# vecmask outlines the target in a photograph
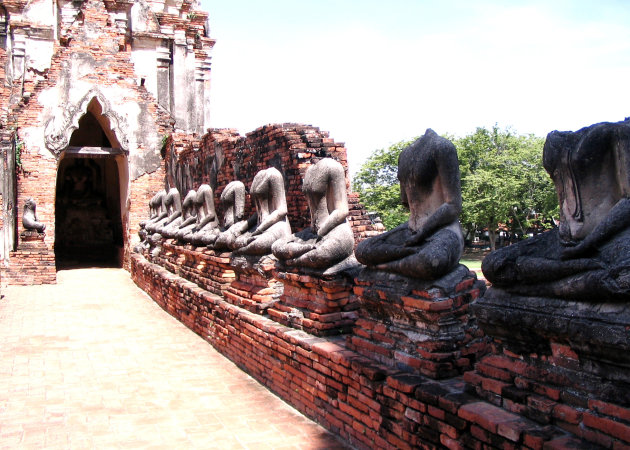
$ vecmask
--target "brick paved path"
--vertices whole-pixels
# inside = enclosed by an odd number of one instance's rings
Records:
[[[127,272],[120,269],[77,269],[58,272],[58,285],[48,286],[10,287],[1,292],[6,296],[0,300],[0,448],[125,448],[222,448],[272,449],[344,448],[340,443],[323,429],[288,406],[218,353],[213,348],[166,313],[133,284]]]

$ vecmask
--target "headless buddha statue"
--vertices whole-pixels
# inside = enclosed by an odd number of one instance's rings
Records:
[[[214,249],[231,249],[237,237],[244,233],[256,224],[256,215],[254,215],[252,220],[243,220],[245,204],[245,185],[240,181],[236,180],[229,183],[224,189],[221,194],[221,201],[224,211],[224,231],[221,232],[214,244]]]
[[[485,276],[493,285],[516,294],[583,300],[627,300],[630,290],[630,119],[623,122],[595,124],[575,132],[551,132],[547,137],[543,151],[543,165],[554,181],[560,205],[560,219],[558,228],[541,234],[492,253],[485,258],[482,267]]]
[[[152,198],[149,203],[150,212],[150,216],[149,220],[145,222],[144,229],[149,233],[155,233],[157,224],[167,218],[168,214],[168,209],[165,204],[166,195],[167,195],[165,190],[159,190]]]
[[[458,219],[462,206],[459,168],[456,150],[451,142],[439,136],[432,130],[428,129],[425,134],[400,153],[398,165],[398,177],[400,181],[402,203],[410,209],[410,218],[408,222],[378,236],[364,240],[358,245],[355,254],[358,261],[370,267],[411,277],[427,280],[437,279],[447,274],[456,267],[463,252],[463,236]]]
[[[211,187],[206,184],[202,184],[197,191],[195,199],[197,223],[188,237],[189,242],[198,246],[212,246],[220,231],[217,215],[215,210],[213,192]]]
[[[167,217],[156,223],[155,228],[156,232],[162,234],[165,228],[181,216],[182,205],[181,198],[179,192],[176,188],[171,188],[168,192],[164,200],[164,204],[166,207],[168,213]]]
[[[256,224],[242,235],[236,238],[233,244],[233,254],[238,255],[263,255],[270,254],[272,245],[276,240],[291,235],[291,230],[287,215],[288,213],[282,174],[276,169],[272,167],[258,172],[254,178],[250,191],[256,206]]]
[[[289,237],[278,240],[272,246],[273,255],[289,266],[315,268],[321,269],[330,267],[351,255],[354,247],[354,239],[352,230],[346,219],[348,215],[348,209],[345,174],[342,165],[333,159],[327,158],[321,160],[316,164],[309,167],[304,176],[303,191],[308,201],[311,218],[311,226]]]
[[[186,195],[182,204],[182,221],[179,226],[179,227],[174,236],[176,238],[183,241],[186,236],[190,234],[197,223],[197,211],[195,203],[196,195],[196,191],[192,189]]]

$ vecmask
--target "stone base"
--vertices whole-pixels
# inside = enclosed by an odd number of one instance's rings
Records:
[[[592,449],[593,445],[581,441],[570,433],[552,426],[540,424],[500,408],[464,392],[465,384],[461,377],[444,380],[430,380],[425,377],[401,372],[395,368],[383,366],[348,349],[343,337],[319,337],[284,326],[268,318],[243,310],[147,261],[140,255],[134,253],[131,257],[131,273],[134,281],[164,309],[209,342],[238,366],[294,407],[346,441],[351,448],[452,449],[554,449],[567,448]]]
[[[486,288],[465,266],[459,265],[453,272],[438,280],[426,281],[412,279],[376,270],[364,269],[356,279],[355,293],[359,296],[361,304],[360,317],[357,321],[352,336],[348,338],[348,346],[358,352],[401,370],[424,375],[436,379],[455,376],[471,368],[477,357],[486,351],[486,342],[469,313],[469,303],[478,297]]]
[[[23,231],[20,235],[20,240],[15,252],[9,252],[10,267],[1,269],[2,284],[15,285],[56,284],[56,265],[54,252],[44,243],[45,233],[39,233],[36,231]]]
[[[267,255],[262,256],[232,256],[230,262],[235,274],[235,279],[229,286],[223,294],[226,301],[232,304],[258,314],[265,314],[269,308],[278,302],[283,290],[283,284],[274,278],[272,271],[275,266],[275,259]]]
[[[157,251],[144,250],[141,254],[171,272],[180,276],[217,295],[222,295],[236,278],[230,263],[230,253],[221,253],[210,250],[205,247],[196,247],[189,244],[183,245],[176,240],[166,240],[153,249]]]
[[[543,424],[555,425],[595,444],[610,448],[630,445],[630,303],[593,303],[546,298],[516,296],[492,287],[484,297],[475,302],[473,309],[483,330],[494,339],[493,352],[481,359],[473,371],[464,375],[469,388],[490,402]]]
[[[305,331],[316,336],[328,336],[349,333],[352,329],[357,318],[359,305],[358,298],[354,295],[352,280],[340,273],[324,276],[324,272],[284,269],[274,271],[274,276],[284,283],[284,292],[280,297],[280,301],[268,310],[270,317],[282,324]]]

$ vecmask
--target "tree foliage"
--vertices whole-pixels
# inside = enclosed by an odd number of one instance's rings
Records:
[[[462,182],[463,211],[460,220],[467,233],[471,235],[478,229],[487,229],[492,249],[494,249],[496,233],[501,223],[523,236],[535,221],[541,225],[557,213],[557,202],[552,181],[542,166],[542,151],[545,139],[531,135],[518,135],[507,129],[501,130],[496,125],[489,130],[485,128],[478,128],[474,133],[454,141],[457,148]]]
[[[378,213],[386,228],[391,229],[408,220],[410,214],[402,205],[400,199],[400,187],[397,176],[398,158],[403,149],[410,145],[416,139],[408,141],[402,141],[395,144],[386,149],[381,149],[374,151],[361,167],[353,179],[353,190],[359,194],[362,202],[370,212]]]
[[[542,166],[542,151],[544,140],[533,135],[518,135],[507,129],[502,130],[496,125],[490,129],[479,128],[473,133],[456,140],[449,136],[457,148],[462,182],[463,210],[460,218],[467,235],[471,238],[477,230],[488,229],[492,249],[495,245],[495,236],[500,224],[506,225],[523,237],[534,222],[541,224],[557,214],[557,202],[552,182]],[[397,177],[398,156],[404,148],[411,144],[414,140],[397,143],[388,148],[375,151],[362,166],[353,181],[353,189],[360,194],[361,200],[370,211],[378,212],[386,228],[390,229],[408,220],[408,213],[400,203],[400,189]]]

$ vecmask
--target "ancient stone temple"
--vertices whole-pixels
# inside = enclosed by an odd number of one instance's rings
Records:
[[[135,282],[159,305],[291,405],[357,448],[489,449],[630,448],[630,121],[596,124],[574,132],[552,132],[547,137],[542,160],[556,187],[560,206],[559,227],[488,255],[482,266],[490,288],[460,262],[464,243],[459,221],[462,205],[459,165],[455,145],[430,129],[401,153],[398,165],[402,204],[410,209],[409,221],[390,231],[372,220],[350,188],[346,147],[315,126],[291,123],[264,125],[242,136],[232,129],[209,129],[210,38],[207,16],[188,1],[55,0],[17,0],[0,3],[0,146],[2,283],[55,283],[57,266],[105,262],[126,268]]]
[[[5,269],[5,281],[23,283],[54,281],[55,264],[85,260],[104,261],[123,266],[128,259],[138,222],[145,216],[147,200],[164,184],[164,150],[167,137],[176,130],[192,135],[204,133],[209,125],[210,52],[215,42],[209,37],[208,15],[190,1],[115,1],[15,0],[0,3],[0,104],[0,149],[2,156],[2,233],[0,253]],[[45,231],[23,235],[22,208],[28,198],[35,202],[39,219],[46,227]]]

